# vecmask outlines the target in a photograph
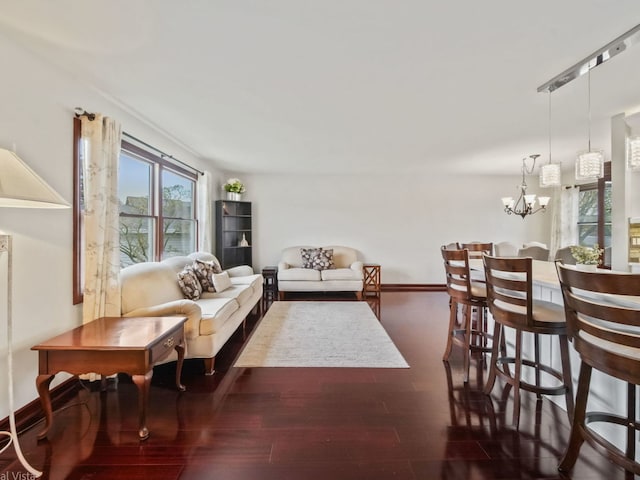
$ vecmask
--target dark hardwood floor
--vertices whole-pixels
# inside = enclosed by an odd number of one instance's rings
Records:
[[[445,293],[382,293],[380,320],[412,368],[408,369],[359,369],[231,368],[244,340],[240,330],[218,356],[215,376],[203,376],[201,362],[187,361],[183,372],[184,394],[174,390],[174,364],[155,367],[148,412],[149,440],[140,443],[137,434],[137,393],[134,385],[124,376],[109,384],[106,393],[83,385],[76,397],[56,412],[48,440],[36,442],[39,424],[25,431],[20,438],[25,457],[36,467],[44,470],[44,479],[190,479],[244,480],[509,479],[633,479],[585,445],[572,475],[560,475],[556,467],[567,443],[569,427],[565,413],[547,400],[536,402],[534,396],[524,393],[520,431],[510,428],[511,395],[496,387],[491,398],[482,394],[481,386],[486,374],[480,361],[473,362],[469,387],[463,388],[461,351],[455,349],[449,369],[441,361],[448,323],[448,298]],[[29,478],[21,467],[11,447],[0,456],[0,480]],[[249,319],[247,333],[255,326],[257,318]]]

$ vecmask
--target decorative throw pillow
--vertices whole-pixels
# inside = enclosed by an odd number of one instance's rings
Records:
[[[194,262],[192,267],[202,288],[202,292],[215,292],[216,290],[212,282],[212,275],[220,273],[221,271],[216,263],[212,261],[205,261],[196,259]]]
[[[178,279],[178,283],[185,297],[191,300],[198,300],[202,293],[202,288],[196,275],[191,265],[186,265],[182,271],[177,274]]]
[[[301,248],[300,250],[302,261],[302,268],[306,268],[310,269],[313,268],[313,258],[321,252],[321,248]]]
[[[228,272],[223,272],[221,273],[212,275],[212,280],[214,285],[217,292],[221,292],[232,286],[232,284]]]
[[[312,268],[316,270],[321,270],[334,269],[335,265],[333,259],[333,249],[321,249],[312,259]]]

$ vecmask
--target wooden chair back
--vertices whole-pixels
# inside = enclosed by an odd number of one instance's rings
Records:
[[[487,302],[490,311],[496,321],[510,327],[519,329],[530,326],[532,322],[532,259],[513,257],[508,258],[483,255],[487,292]]]
[[[597,272],[583,272],[557,263],[558,272],[564,301],[568,332],[573,341],[574,347],[584,361],[596,369],[630,383],[640,384],[640,358],[636,352],[635,359],[625,353],[633,349],[640,349],[640,275],[623,273]]]
[[[468,303],[472,300],[471,289],[471,282],[469,266],[469,256],[467,250],[460,249],[456,250],[447,248],[447,246],[441,246],[441,252],[444,263],[447,291],[452,300],[459,303]]]
[[[483,254],[493,255],[493,242],[472,242],[470,243],[464,243],[460,244],[460,249],[467,249],[469,252],[469,258],[482,258]]]

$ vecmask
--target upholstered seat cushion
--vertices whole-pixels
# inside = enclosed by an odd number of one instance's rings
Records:
[[[253,274],[251,275],[243,276],[239,277],[235,277],[231,276],[231,281],[232,285],[250,285],[256,291],[263,282],[263,278],[261,274]]]
[[[288,268],[290,269],[278,270],[278,279],[282,281],[321,281],[321,271],[305,268]]]
[[[535,322],[545,323],[550,325],[555,324],[561,324],[565,323],[565,314],[563,306],[550,302],[534,299],[532,306],[532,317]],[[497,307],[503,310],[525,315],[526,315],[526,307],[516,305],[498,300],[493,304]]]
[[[202,318],[200,322],[200,335],[210,335],[218,331],[235,311],[239,309],[239,305],[235,298],[224,298],[219,296],[215,298],[202,298],[197,303],[200,307],[202,311]]]
[[[480,282],[476,282],[472,281],[471,284],[471,294],[473,297],[480,298],[486,298],[487,294],[486,283]]]
[[[563,306],[550,302],[533,299],[532,316],[534,321],[548,323],[565,323],[565,312]]]
[[[233,285],[220,292],[211,293],[205,292],[200,299],[228,298],[232,299],[235,298],[241,306],[253,295],[254,290],[251,285]]]
[[[349,268],[338,268],[336,269],[329,269],[321,271],[321,280],[358,280],[362,279],[362,272]]]

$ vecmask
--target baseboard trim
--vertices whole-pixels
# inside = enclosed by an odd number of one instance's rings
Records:
[[[16,426],[17,431],[19,432],[33,425],[45,417],[39,398],[37,398],[15,412]],[[59,408],[76,394],[80,387],[78,377],[73,376],[50,390],[53,411]],[[0,430],[7,431],[10,429],[9,417],[8,416],[0,421]]]
[[[446,291],[446,284],[381,284],[381,290],[385,292],[437,292]]]

